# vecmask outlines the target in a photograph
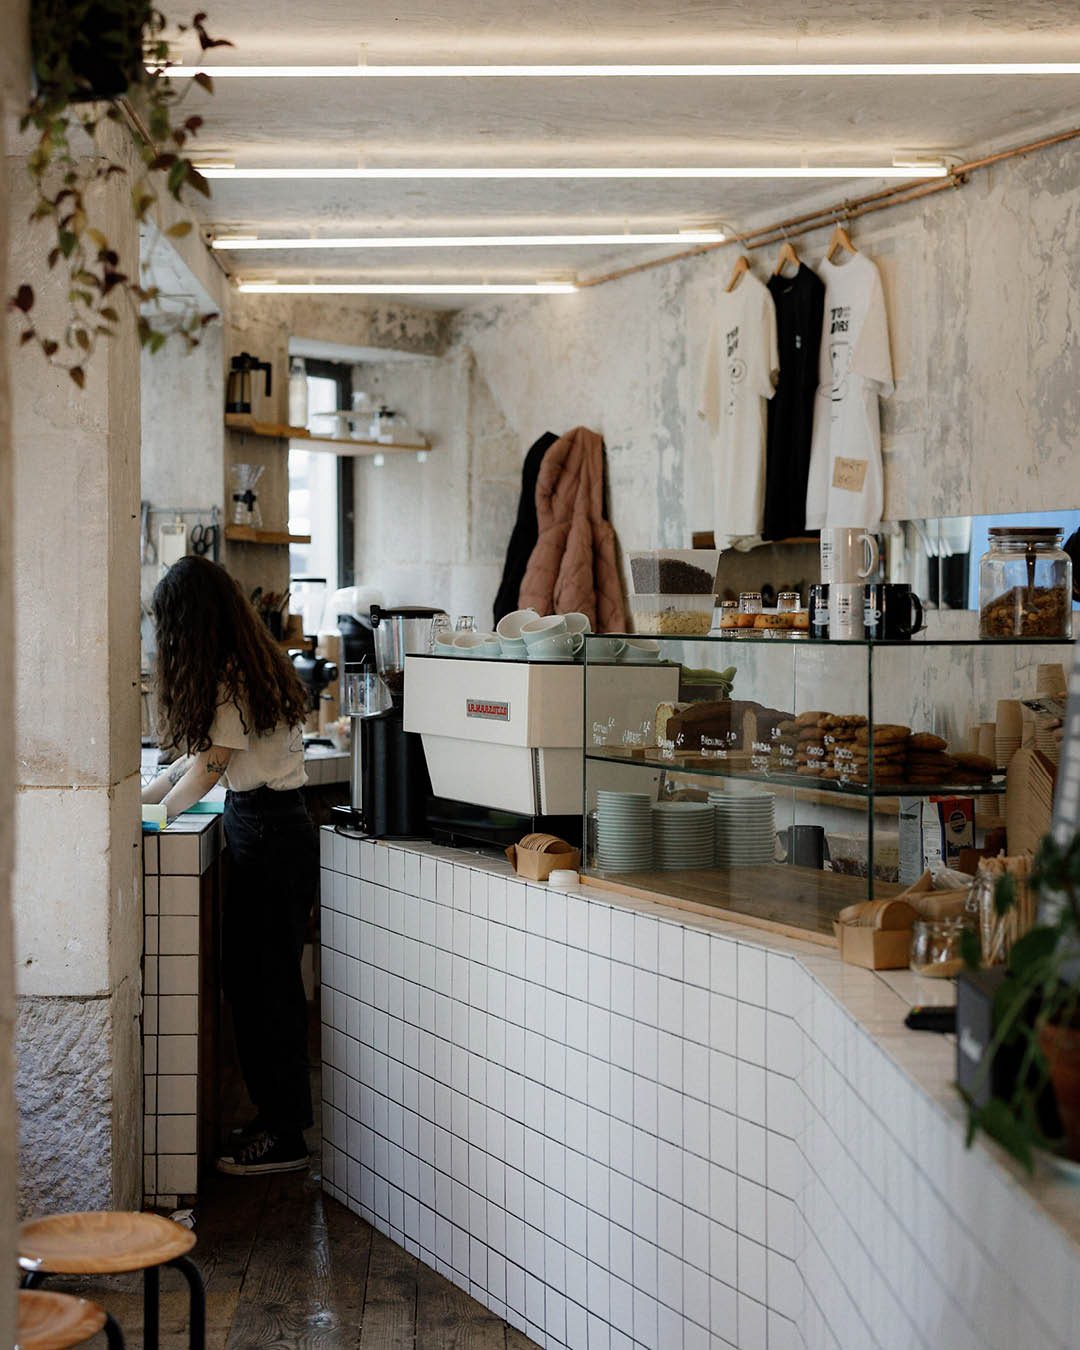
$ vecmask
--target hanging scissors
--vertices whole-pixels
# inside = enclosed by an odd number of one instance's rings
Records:
[[[200,523],[193,527],[190,534],[190,542],[192,550],[197,556],[203,556],[216,547],[218,528],[215,524],[205,525]]]

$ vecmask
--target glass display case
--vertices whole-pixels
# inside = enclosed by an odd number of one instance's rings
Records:
[[[745,633],[658,638],[657,664],[669,672],[670,699],[649,707],[625,699],[610,670],[619,659],[610,636],[586,638],[583,871],[602,883],[832,943],[834,919],[847,904],[898,894],[928,869],[958,865],[964,849],[1005,846],[1007,766],[1025,739],[1023,698],[1032,698],[1072,666],[1071,643],[1028,640],[812,641]],[[1026,826],[1037,825],[1045,802],[1024,780],[1009,788]]]

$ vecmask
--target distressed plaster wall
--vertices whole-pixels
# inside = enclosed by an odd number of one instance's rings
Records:
[[[966,187],[857,221],[852,237],[880,266],[886,295],[897,387],[882,409],[887,518],[1049,508],[1080,503],[1076,441],[1080,404],[1080,155],[1067,144],[976,174]],[[521,299],[459,312],[453,319],[445,362],[465,384],[465,405],[441,369],[431,372],[431,393],[412,394],[446,443],[452,498],[442,471],[365,474],[362,504],[370,520],[381,520],[378,548],[361,544],[357,559],[371,582],[407,569],[412,585],[437,589],[438,567],[455,559],[481,565],[471,606],[484,613],[514,519],[516,493],[511,486],[528,445],[546,428],[560,433],[582,422],[603,433],[607,445],[612,517],[623,548],[688,543],[690,465],[703,428],[698,412],[702,360],[712,307],[731,270],[734,251],[725,249],[568,296]],[[421,563],[409,521],[436,512],[443,533],[437,562]],[[828,236],[822,231],[799,242],[800,254],[813,265],[820,261]],[[754,261],[763,278],[774,263],[771,250]]]
[[[14,909],[19,1020],[16,1046],[21,1117],[20,1206],[24,1211],[63,1207],[135,1206],[140,1198],[141,1065],[138,1024],[142,938],[139,874],[138,516],[139,490],[139,353],[133,326],[100,347],[88,367],[82,394],[63,371],[47,367],[38,351],[23,347],[12,359],[15,460],[13,521],[19,566],[14,580],[16,644]],[[20,159],[7,162],[13,231],[9,266],[21,277],[43,277],[40,238],[23,225],[29,210],[29,184]],[[138,241],[123,182],[112,179],[94,189],[103,226],[129,273],[137,266]],[[45,325],[55,325],[63,306],[56,289],[40,285],[35,317]],[[73,1167],[74,1136],[88,1140]],[[119,139],[108,147],[113,155],[130,153]]]
[[[11,349],[6,325],[0,323],[0,1267],[12,1271],[15,1267],[15,1227],[18,1138],[14,1091],[14,1043],[15,996],[12,897],[12,874],[14,863],[14,651],[16,643],[13,595],[14,539],[12,524],[14,520]],[[27,89],[29,61],[25,0],[13,0],[6,10],[7,36],[0,48],[0,161],[7,163],[6,143],[9,121]],[[8,244],[13,225],[6,173],[0,172],[0,294],[9,295]],[[14,1280],[0,1280],[0,1345],[14,1344],[16,1331]]]

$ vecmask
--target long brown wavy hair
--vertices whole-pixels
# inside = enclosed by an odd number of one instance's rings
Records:
[[[234,579],[219,565],[199,556],[186,556],[169,568],[155,588],[152,604],[157,640],[157,700],[162,742],[190,754],[210,748],[210,732],[220,700],[234,702],[247,733],[266,733],[283,724],[293,728],[303,722],[307,711],[306,689],[284,652],[277,645]]]

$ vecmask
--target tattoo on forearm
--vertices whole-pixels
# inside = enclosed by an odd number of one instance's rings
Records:
[[[177,784],[184,775],[187,768],[187,759],[181,759],[171,766],[167,775],[168,781],[173,785]]]
[[[228,757],[216,755],[211,752],[208,756],[206,766],[209,773],[220,775],[224,773],[228,766]]]

